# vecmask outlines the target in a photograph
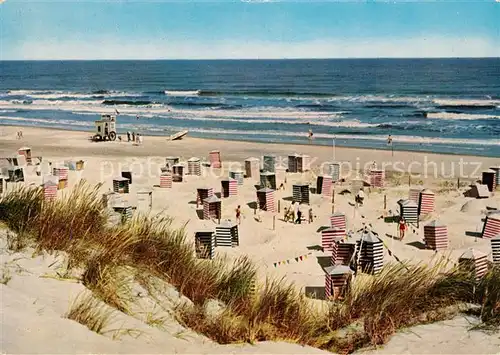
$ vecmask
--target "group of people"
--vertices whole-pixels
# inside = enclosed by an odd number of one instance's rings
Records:
[[[286,222],[291,221],[295,224],[301,224],[302,218],[303,213],[300,207],[300,204],[293,201],[289,208],[284,207],[284,216],[283,220]],[[309,207],[308,214],[308,223],[312,223],[314,218],[313,213],[312,207]]]
[[[138,133],[127,131],[127,140],[128,142],[132,142],[138,144],[142,144],[143,140],[143,136]]]

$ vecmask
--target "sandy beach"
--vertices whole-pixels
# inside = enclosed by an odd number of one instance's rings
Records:
[[[443,255],[453,263],[466,251],[473,248],[491,256],[490,241],[479,237],[487,210],[500,209],[500,192],[484,200],[464,197],[466,185],[479,179],[483,170],[500,164],[500,157],[480,157],[383,150],[373,150],[305,145],[270,144],[190,138],[170,142],[164,137],[144,137],[144,145],[133,145],[122,135],[122,141],[92,143],[88,138],[92,133],[22,127],[23,139],[15,138],[19,127],[0,126],[0,157],[12,157],[20,146],[30,146],[33,155],[54,163],[70,160],[84,160],[84,170],[69,172],[69,188],[57,192],[60,197],[83,178],[91,184],[103,183],[102,193],[112,189],[112,178],[120,175],[122,169],[127,168],[132,172],[133,182],[123,200],[133,206],[137,206],[137,191],[144,188],[152,189],[152,213],[166,214],[174,218],[177,226],[185,225],[188,238],[197,231],[215,227],[214,222],[200,219],[196,204],[196,188],[208,186],[220,193],[222,178],[227,178],[229,171],[244,169],[244,159],[270,154],[285,158],[294,152],[311,156],[311,172],[286,174],[285,188],[275,192],[281,211],[277,213],[254,211],[256,178],[246,178],[237,195],[222,200],[222,220],[229,219],[235,222],[235,209],[241,205],[242,219],[239,229],[240,245],[234,248],[216,248],[216,256],[233,259],[246,254],[258,267],[259,279],[284,277],[305,292],[324,289],[324,275],[319,260],[330,255],[314,247],[321,244],[320,227],[329,225],[329,217],[333,209],[346,215],[348,231],[356,231],[369,223],[397,258],[414,262],[427,262]],[[11,276],[10,282],[2,285],[2,353],[232,353],[327,353],[316,349],[281,343],[262,343],[255,345],[220,345],[181,326],[172,317],[167,328],[162,330],[153,328],[133,317],[121,315],[118,322],[148,332],[148,337],[113,339],[113,335],[101,336],[93,333],[77,323],[61,317],[77,294],[84,289],[84,285],[40,277],[54,272],[60,260],[55,256],[39,256],[32,258],[29,253],[10,254],[2,245],[2,266]],[[369,353],[392,354],[487,354],[500,353],[500,335],[468,330],[476,320],[461,316],[452,320],[413,328],[395,335],[385,346]],[[346,181],[335,185],[335,202],[318,194],[310,194],[310,206],[302,205],[301,210],[305,213],[312,208],[315,221],[298,225],[282,221],[283,208],[290,205],[293,184],[300,182],[315,186],[317,176],[322,174],[322,164],[330,161],[342,162],[342,176]],[[408,198],[409,184],[414,187],[431,189],[435,194],[436,209],[417,227],[412,225],[403,241],[396,240],[396,225],[385,223],[382,216],[398,215],[398,200]],[[206,162],[211,150],[220,150],[222,170],[203,166],[201,176],[185,175],[185,181],[173,184],[171,189],[159,189],[160,167],[164,165],[166,156],[179,156],[182,163],[195,156]],[[350,187],[350,181],[374,162],[386,170],[386,188],[367,188],[364,206],[354,207],[354,195],[338,193]],[[423,248],[423,226],[436,218],[448,227],[449,249],[437,252]],[[25,168],[25,184],[41,185],[42,178],[36,174],[34,165]],[[384,263],[395,261],[386,248],[384,252]],[[175,301],[183,297],[172,289],[168,292]],[[58,346],[47,345],[47,339],[54,339]],[[324,307],[327,302],[315,300],[319,307]]]

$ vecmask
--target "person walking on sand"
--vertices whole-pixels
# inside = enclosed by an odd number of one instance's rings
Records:
[[[135,143],[136,139],[136,137],[135,132],[132,132],[132,142]]]
[[[236,209],[236,220],[239,226],[241,223],[241,208],[239,204]]]
[[[296,214],[297,218],[295,222],[295,224],[301,224],[302,213],[297,203],[297,212]]]
[[[309,211],[309,223],[313,223],[313,212],[312,207],[310,207],[308,213]]]
[[[399,240],[403,240],[404,236],[405,236],[405,232],[407,228],[407,225],[405,219],[402,217],[401,216],[399,223]]]
[[[127,131],[127,141],[130,142],[131,140],[131,135],[130,131]]]

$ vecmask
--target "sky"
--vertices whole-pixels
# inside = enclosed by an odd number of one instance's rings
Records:
[[[124,0],[0,0],[0,60],[71,59],[223,59],[328,58],[429,57],[500,57],[500,0],[460,1],[456,0],[424,1],[396,0],[391,2],[375,0],[306,1],[246,0],[191,1],[145,0],[128,1]]]

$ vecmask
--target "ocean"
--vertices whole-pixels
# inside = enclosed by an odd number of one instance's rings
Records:
[[[16,125],[92,131],[94,123],[102,113],[118,111],[118,132],[135,131],[147,135],[168,135],[187,128],[190,136],[198,137],[280,143],[330,145],[382,149],[389,149],[500,157],[500,58],[479,59],[343,59],[321,60],[191,60],[155,61],[0,61],[0,125]],[[389,134],[393,136],[394,147],[389,147],[386,143]],[[314,140],[309,142],[308,129],[313,130]]]

